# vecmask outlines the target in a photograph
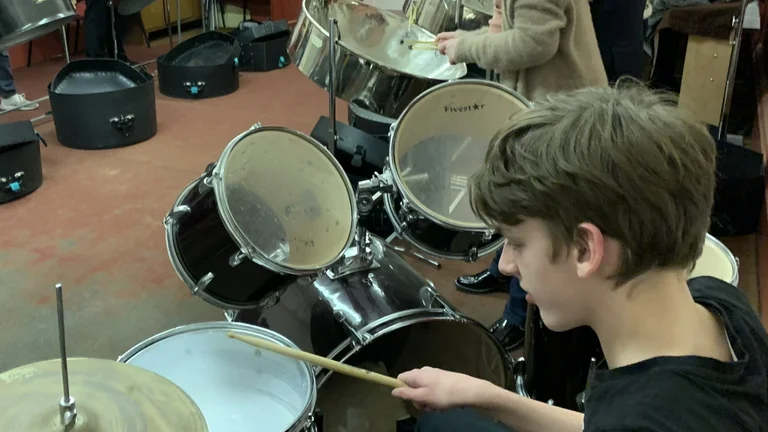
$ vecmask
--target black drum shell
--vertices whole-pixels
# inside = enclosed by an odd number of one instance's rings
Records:
[[[219,214],[217,200],[213,189],[204,183],[204,178],[201,178],[180,196],[177,206],[185,206],[189,208],[188,212],[174,219],[173,228],[174,246],[169,245],[169,253],[175,254],[187,274],[194,283],[199,282],[208,272],[213,273],[213,278],[203,289],[206,296],[214,299],[217,307],[229,307],[235,309],[257,308],[268,297],[278,291],[284,286],[295,281],[298,277],[274,272],[250,260],[246,257],[237,266],[232,266],[230,259],[238,253],[240,249],[228,232]]]
[[[43,183],[43,175],[39,137],[36,134],[30,121],[0,124],[0,178],[5,178],[6,182],[0,182],[0,205],[29,195],[41,187]],[[15,181],[14,174],[24,172],[19,184],[20,188],[18,192],[11,192],[9,183]]]
[[[84,59],[70,62],[59,71],[48,87],[48,91],[58,140],[65,147],[88,150],[109,149],[129,146],[149,140],[156,135],[158,128],[157,124],[156,101],[153,77],[144,71],[137,70],[122,61],[109,59]],[[103,72],[118,73],[136,84],[135,87],[89,94],[71,94],[57,93],[56,89],[69,75],[83,72]]]
[[[525,387],[532,398],[544,402],[552,401],[555,406],[576,411],[581,411],[577,399],[581,393],[586,391],[592,358],[598,366],[604,359],[597,336],[589,327],[581,327],[563,332],[555,332],[547,328],[541,319],[539,308],[529,304],[526,321],[525,352]]]
[[[239,57],[241,53],[241,47],[238,41],[230,35],[218,32],[210,31],[199,35],[183,42],[164,55],[157,58],[157,68],[160,94],[170,97],[184,99],[203,99],[219,97],[233,93],[239,89]],[[177,64],[180,58],[189,52],[207,44],[221,42],[231,47],[231,52],[228,53],[227,60],[219,64],[192,66]]]

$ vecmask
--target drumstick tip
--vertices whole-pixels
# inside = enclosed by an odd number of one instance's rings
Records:
[[[227,333],[227,336],[230,338],[235,338],[235,333],[231,332],[231,331]]]

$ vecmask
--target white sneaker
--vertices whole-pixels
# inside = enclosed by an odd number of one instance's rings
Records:
[[[33,110],[39,108],[39,103],[33,103],[27,100],[24,94],[16,94],[8,98],[0,98],[0,111],[5,111],[17,109],[25,111]]]

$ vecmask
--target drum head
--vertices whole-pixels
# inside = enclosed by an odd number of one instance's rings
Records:
[[[251,259],[277,271],[298,274],[322,270],[336,261],[350,245],[355,231],[356,209],[354,194],[350,183],[340,166],[327,150],[314,140],[298,132],[280,128],[258,128],[245,133],[233,141],[222,154],[214,174],[214,187],[222,219],[235,240]]]
[[[720,241],[708,234],[707,234],[702,253],[690,275],[690,279],[701,276],[710,276],[724,281],[734,285],[738,285],[738,266],[733,255]]]
[[[271,331],[244,324],[220,322],[187,325],[164,332],[138,345],[122,356],[118,361],[151,371],[169,380],[185,391],[201,410],[211,432],[287,431],[310,413],[314,406],[316,394],[314,377],[311,367],[299,361],[274,353],[255,348],[245,343],[228,337],[227,332],[232,332],[262,339],[285,346],[296,348],[290,341]]]
[[[468,231],[485,231],[488,227],[473,212],[470,205],[468,190],[468,180],[482,165],[491,139],[508,121],[512,115],[531,106],[527,101],[507,88],[491,82],[479,80],[464,80],[439,85],[424,93],[409,105],[399,119],[392,138],[390,148],[390,164],[397,187],[412,207],[437,223],[450,228]]]

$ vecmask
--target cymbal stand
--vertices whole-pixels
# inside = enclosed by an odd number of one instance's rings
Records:
[[[724,142],[727,138],[727,130],[735,82],[736,74],[742,41],[742,37],[748,0],[741,0],[740,15],[732,17],[732,29],[730,37],[730,44],[733,45],[731,55],[722,105],[718,133],[718,139]]]
[[[338,136],[336,125],[336,101],[335,86],[337,75],[335,60],[336,60],[336,47],[337,42],[340,38],[338,31],[338,21],[334,18],[330,18],[328,27],[329,33],[329,59],[328,78],[329,108],[330,138],[328,141],[328,149],[335,158]]]
[[[108,0],[108,6],[110,10],[111,24],[111,29],[113,48],[114,55],[114,59],[118,59],[117,44],[116,22],[115,13],[115,6],[113,0]]]
[[[62,291],[62,284],[56,284],[55,289],[57,305],[58,329],[62,368],[63,390],[64,395],[59,404],[60,419],[65,431],[71,429],[76,423],[77,412],[74,398],[70,395],[65,337],[64,318]]]
[[[60,31],[62,40],[62,44],[65,55],[65,58],[68,65],[70,62],[70,54],[69,52],[67,34],[64,26],[61,26],[63,27],[60,27]]]

